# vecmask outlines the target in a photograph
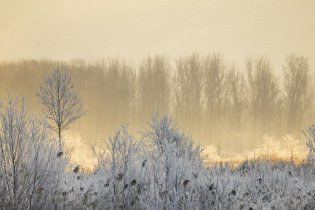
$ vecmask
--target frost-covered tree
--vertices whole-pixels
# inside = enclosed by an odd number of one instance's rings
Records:
[[[0,110],[0,194],[1,196],[0,209],[42,209],[48,207],[52,208],[61,189],[59,188],[60,178],[67,164],[67,158],[63,157],[58,157],[58,151],[57,142],[53,141],[50,137],[47,129],[48,125],[45,120],[35,118],[29,115],[24,103],[13,97],[9,97]]]
[[[71,78],[69,74],[65,72],[60,71],[58,67],[46,79],[41,85],[37,93],[38,96],[43,107],[44,112],[49,121],[50,128],[58,134],[60,149],[62,144],[62,132],[69,127],[69,125],[82,116],[82,105],[80,100],[78,96],[74,90],[73,84],[71,82]]]
[[[306,146],[307,146],[309,150],[308,159],[309,160],[313,162],[315,162],[315,126],[313,125],[308,128],[309,129],[302,130],[303,133],[307,139]]]
[[[127,126],[123,125],[120,129],[117,129],[113,137],[110,137],[106,149],[100,152],[96,152],[96,148],[92,148],[98,159],[97,171],[100,173],[104,171],[104,175],[107,179],[106,184],[110,190],[105,193],[108,200],[104,201],[110,203],[111,208],[116,209],[120,207],[126,208],[131,205],[131,200],[127,199],[128,194],[124,193],[126,187],[133,184],[129,184],[132,182],[140,182],[141,177],[140,170],[141,161],[143,157],[144,152],[143,151],[144,146],[141,141],[136,140],[128,133]]]

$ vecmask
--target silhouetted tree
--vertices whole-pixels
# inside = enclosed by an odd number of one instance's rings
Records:
[[[301,125],[307,111],[312,103],[313,96],[313,92],[311,84],[311,79],[310,70],[308,65],[308,61],[304,56],[291,55],[286,58],[286,62],[284,68],[283,74],[284,82],[284,99],[285,105],[287,109],[287,128],[289,132],[299,131],[301,129]]]
[[[105,120],[107,121],[106,124],[110,126],[110,125],[115,127],[123,121],[126,121],[132,115],[131,110],[134,105],[135,101],[135,89],[136,81],[135,70],[132,65],[118,59],[110,59],[103,65],[103,75],[104,79],[101,85],[102,95],[102,101],[106,109],[104,115]],[[114,129],[111,126],[110,129]],[[101,108],[104,109],[104,107]]]
[[[170,99],[170,64],[168,59],[164,56],[157,56],[153,57],[149,57],[143,60],[139,67],[138,86],[138,93],[139,101],[138,99],[139,111],[147,118],[153,113],[157,112],[160,114],[165,114],[169,113]]]
[[[218,54],[213,54],[213,55],[206,57],[203,64],[204,86],[204,92],[206,103],[206,117],[207,131],[209,128],[212,132],[208,135],[213,135],[217,137],[220,132],[220,128],[223,123],[224,118],[226,113],[226,100],[225,93],[226,95],[225,78],[225,71],[224,73],[225,68],[223,58]]]
[[[68,128],[68,126],[76,120],[81,117],[82,113],[82,105],[79,98],[75,92],[73,88],[74,88],[71,82],[71,78],[69,74],[61,72],[58,67],[57,69],[53,71],[41,85],[37,93],[38,96],[43,107],[44,112],[49,121],[50,128],[58,134],[59,142],[59,146],[61,149],[62,141],[62,131]]]
[[[186,129],[187,129],[189,125],[192,130],[196,130],[199,126],[200,122],[202,107],[201,99],[202,89],[202,69],[201,60],[198,55],[194,54],[187,57],[180,58],[177,62],[177,66],[174,85],[175,97],[175,102],[174,107],[176,116]]]
[[[245,113],[245,111],[247,103],[247,94],[246,81],[244,76],[242,72],[235,70],[235,68],[232,68],[232,69],[228,71],[226,81],[227,96],[228,104],[228,118],[231,123],[230,124],[232,127],[238,130],[241,129],[241,121]]]
[[[250,59],[247,63],[247,70],[249,90],[250,113],[253,118],[253,124],[261,128],[263,132],[267,132],[270,127],[270,122],[272,122],[272,118],[279,91],[279,85],[276,78],[272,72],[270,62],[265,58],[259,58],[254,61]]]

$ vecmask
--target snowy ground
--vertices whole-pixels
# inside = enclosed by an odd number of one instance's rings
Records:
[[[262,160],[260,161],[246,161],[238,167],[234,167],[224,164],[214,166],[198,171],[193,171],[187,170],[185,175],[180,178],[176,184],[176,177],[171,177],[172,182],[170,187],[155,185],[150,178],[152,177],[149,171],[145,171],[141,182],[141,176],[136,176],[116,177],[115,181],[101,172],[94,173],[90,175],[79,173],[68,174],[67,180],[64,185],[64,198],[69,201],[67,205],[71,206],[91,208],[154,209],[162,209],[166,208],[179,209],[290,209],[315,209],[315,167],[310,164],[303,163],[296,165],[290,162],[275,162]],[[157,178],[157,182],[162,182],[166,178],[162,176]]]

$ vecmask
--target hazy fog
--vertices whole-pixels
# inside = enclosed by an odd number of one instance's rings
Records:
[[[110,132],[123,121],[130,122],[137,130],[139,122],[143,123],[153,109],[150,104],[162,100],[171,113],[178,116],[185,115],[185,111],[174,112],[185,108],[175,106],[176,92],[184,77],[174,82],[174,76],[162,78],[169,83],[157,92],[153,87],[146,93],[147,88],[156,77],[140,73],[147,69],[144,59],[149,55],[166,55],[167,60],[164,74],[176,72],[181,76],[178,64],[179,56],[187,56],[182,64],[189,60],[189,56],[196,52],[203,56],[218,53],[223,55],[226,77],[232,79],[239,76],[227,73],[234,68],[244,73],[243,77],[248,81],[245,61],[249,58],[269,58],[266,67],[274,74],[280,89],[274,105],[275,111],[266,110],[272,116],[276,118],[277,126],[272,125],[265,129],[274,134],[276,130],[279,136],[285,133],[288,119],[274,113],[290,113],[286,110],[280,111],[285,103],[283,67],[287,55],[294,53],[306,57],[310,68],[310,74],[314,75],[315,59],[315,4],[313,0],[296,1],[292,0],[242,0],[238,1],[216,0],[94,0],[87,1],[79,0],[33,0],[29,1],[17,0],[0,0],[0,76],[1,98],[10,90],[18,96],[25,96],[32,111],[39,112],[40,108],[35,92],[40,82],[59,62],[72,61],[64,64],[71,69],[73,80],[83,101],[87,114],[72,127],[83,142],[98,142],[106,138]],[[195,107],[200,107],[199,117],[193,112],[192,116],[196,118],[196,124],[188,114],[181,119],[179,124],[188,132],[200,134],[200,142],[219,145],[221,138],[226,139],[228,148],[249,148],[248,141],[238,141],[230,142],[230,137],[225,136],[226,122],[222,123],[221,130],[211,128],[224,135],[219,138],[207,129],[209,125],[199,120],[212,114],[200,115],[205,109],[204,96],[197,95]],[[111,70],[98,62],[107,57],[122,58],[127,64],[122,68],[125,73],[111,74]],[[250,108],[247,104],[245,117],[233,117],[242,119],[241,134],[248,134],[247,139],[252,139],[249,133],[255,133],[247,124],[253,125],[248,119]],[[205,94],[205,89],[211,90],[211,86],[198,85],[198,78],[193,78],[196,90]],[[312,118],[315,110],[311,109],[307,119],[298,119],[304,127]],[[251,147],[262,140],[250,141]],[[143,107],[139,106],[144,101],[150,101]],[[301,128],[296,125],[294,132]],[[144,118],[142,110],[147,110]],[[210,80],[202,83],[212,84]],[[203,72],[196,74],[203,77]],[[196,130],[200,126],[202,132]],[[242,139],[237,135],[234,139]],[[165,98],[165,92],[170,95]],[[123,107],[127,102],[129,107]],[[167,91],[171,86],[171,92]]]
[[[81,58],[86,59],[101,58],[107,56],[118,56],[128,58],[141,58],[149,54],[164,53],[170,56],[186,55],[195,52],[205,53],[214,52],[221,52],[232,62],[238,62],[249,56],[262,55],[268,55],[272,63],[277,69],[281,67],[284,55],[293,52],[307,56],[312,67],[315,61],[315,3],[311,0],[280,0],[276,1],[268,0],[243,0],[239,1],[217,0],[114,0],[93,0],[89,1],[77,0],[49,0],[45,1],[37,0],[26,1],[20,0],[0,0],[0,59],[42,58],[65,59]]]

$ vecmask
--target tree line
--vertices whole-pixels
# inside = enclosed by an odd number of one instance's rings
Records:
[[[112,130],[123,122],[128,122],[135,127],[142,126],[147,123],[153,113],[161,115],[170,114],[184,131],[190,134],[201,142],[239,149],[251,147],[258,143],[263,135],[267,134],[279,137],[286,134],[300,135],[300,130],[313,121],[315,112],[313,108],[314,98],[313,73],[310,68],[306,57],[292,54],[285,58],[284,64],[279,77],[274,73],[279,69],[273,69],[271,62],[265,57],[251,58],[246,60],[244,67],[229,65],[222,55],[218,54],[203,55],[193,54],[172,61],[166,56],[158,55],[145,58],[138,63],[114,58],[90,62],[81,60],[77,60],[66,62],[59,62],[47,60],[29,60],[14,62],[0,62],[1,95],[5,94],[9,88],[19,95],[26,96],[32,109],[40,111],[40,105],[34,93],[39,86],[39,82],[46,76],[58,65],[63,70],[68,72],[72,75],[73,83],[84,105],[85,114],[83,119],[74,124],[74,129],[79,131],[83,139],[92,143],[96,143],[108,135]]]

